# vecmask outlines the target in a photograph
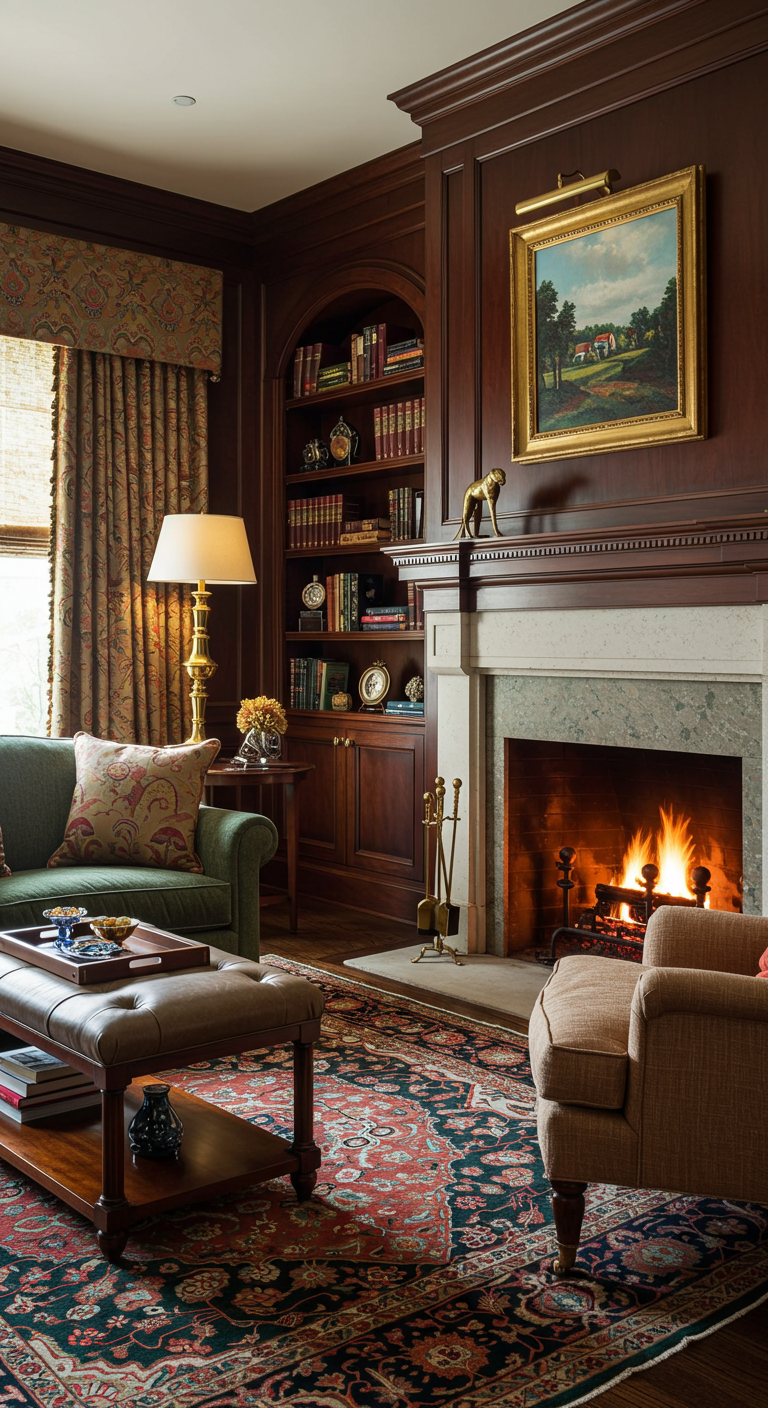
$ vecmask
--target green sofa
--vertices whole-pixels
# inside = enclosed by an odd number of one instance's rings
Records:
[[[0,736],[0,826],[11,876],[0,879],[0,931],[42,924],[42,910],[56,905],[81,904],[91,913],[127,914],[173,932],[185,934],[251,960],[259,959],[259,870],[275,852],[278,836],[272,821],[264,816],[201,806],[195,837],[195,848],[203,864],[203,874],[136,866],[74,866],[46,869],[47,861],[63,839],[76,781],[74,745],[71,739]]]

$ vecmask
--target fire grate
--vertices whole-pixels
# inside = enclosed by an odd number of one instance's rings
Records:
[[[557,869],[563,873],[556,883],[562,893],[563,923],[552,934],[549,962],[554,964],[560,946],[641,962],[646,926],[655,909],[667,905],[704,908],[710,888],[711,871],[705,866],[693,867],[690,880],[693,897],[657,893],[655,887],[660,875],[659,867],[650,862],[642,866],[642,888],[603,883],[595,884],[595,904],[581,912],[575,924],[571,925],[570,894],[576,883],[571,877],[577,852],[573,847],[566,846],[560,849]],[[628,917],[616,916],[612,911],[618,906],[628,908]]]

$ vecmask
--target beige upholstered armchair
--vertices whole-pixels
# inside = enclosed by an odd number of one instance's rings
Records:
[[[768,920],[714,911],[663,906],[654,913],[647,930],[642,965],[588,954],[561,958],[537,1001],[530,1023],[531,1064],[538,1095],[538,1133],[551,1190],[559,1254],[552,1268],[560,1275],[572,1268],[577,1254],[587,1183],[596,1182],[768,1203],[768,1141],[766,1137],[766,1101],[768,1094],[768,978],[757,978],[759,958],[768,945]]]

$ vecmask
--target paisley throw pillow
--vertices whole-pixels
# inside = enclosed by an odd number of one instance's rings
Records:
[[[74,738],[77,781],[63,841],[48,861],[48,868],[72,865],[132,864],[202,873],[202,864],[194,849],[194,836],[206,772],[221,748],[218,739],[175,747],[156,747],[108,742],[79,731]]]
[[[0,828],[0,878],[9,877],[12,873],[5,861],[5,857],[2,833]]]

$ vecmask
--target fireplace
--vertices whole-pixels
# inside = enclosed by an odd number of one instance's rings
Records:
[[[548,955],[576,947],[624,957],[641,957],[645,922],[658,903],[703,904],[732,911],[742,909],[742,761],[740,757],[657,749],[511,738],[505,739],[504,951],[532,949]],[[567,900],[567,927],[564,931],[564,896]],[[555,933],[560,934],[554,949],[550,946]]]

